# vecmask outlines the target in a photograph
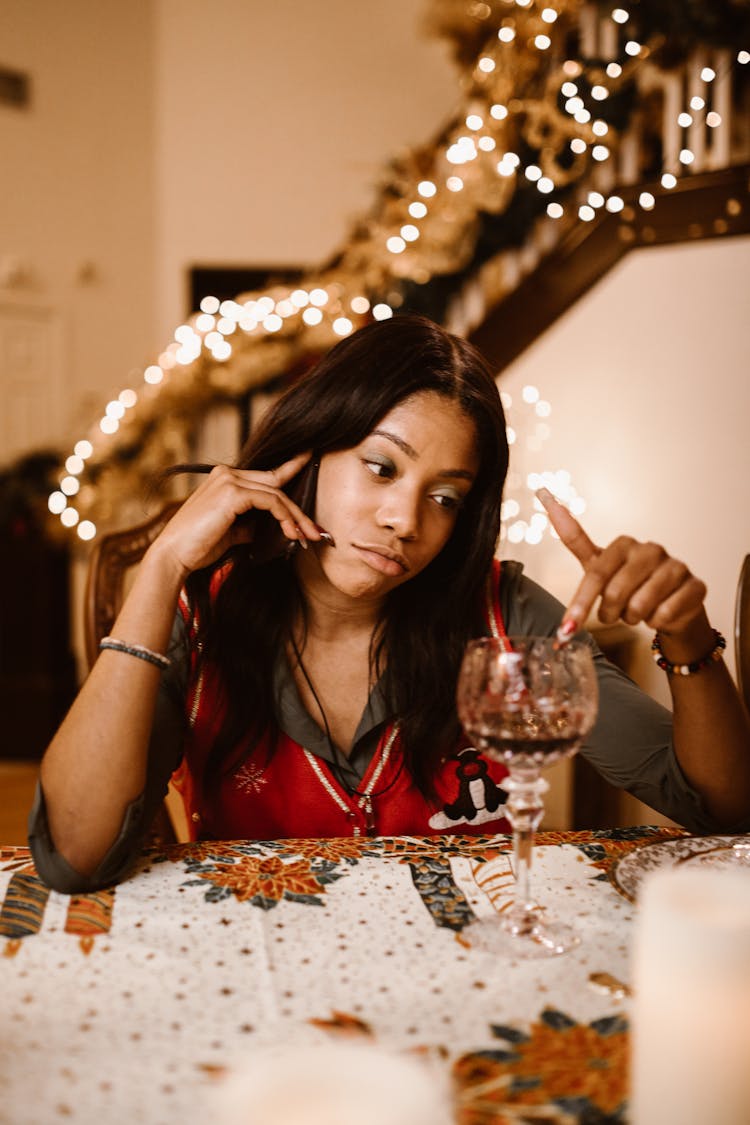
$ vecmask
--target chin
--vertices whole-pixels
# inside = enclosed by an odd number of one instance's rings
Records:
[[[394,579],[379,574],[364,566],[356,565],[350,568],[331,568],[330,573],[324,569],[325,577],[330,584],[341,593],[353,599],[362,599],[383,597],[406,579]]]
[[[395,583],[374,579],[350,579],[332,583],[341,593],[353,599],[369,599],[385,597],[394,587]]]

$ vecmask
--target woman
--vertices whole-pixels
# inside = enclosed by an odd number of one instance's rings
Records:
[[[493,375],[474,348],[421,317],[405,316],[366,327],[338,345],[272,408],[241,454],[237,468],[215,467],[151,546],[103,651],[45,756],[29,839],[40,875],[62,891],[89,889],[119,879],[136,853],[175,766],[195,837],[207,839],[504,830],[502,770],[462,743],[454,702],[456,675],[465,643],[481,633],[550,634],[577,631],[598,598],[602,620],[646,621],[658,630],[665,662],[696,665],[695,675],[670,677],[675,720],[596,653],[601,713],[584,751],[606,777],[697,831],[733,825],[750,810],[750,767],[747,718],[723,663],[702,605],[706,587],[660,548],[622,537],[601,551],[553,498],[543,497],[561,538],[582,562],[585,576],[567,611],[522,574],[519,564],[493,562],[508,457],[503,414]]]

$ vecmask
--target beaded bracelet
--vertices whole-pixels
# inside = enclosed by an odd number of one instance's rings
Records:
[[[715,644],[712,650],[700,659],[688,664],[680,664],[672,663],[665,658],[662,652],[661,642],[657,631],[651,644],[652,656],[657,665],[668,674],[687,676],[695,674],[712,663],[721,659],[723,652],[726,647],[726,641],[723,635],[717,630],[713,629]]]
[[[153,651],[141,645],[127,643],[112,637],[106,636],[99,642],[99,650],[107,649],[127,654],[152,664],[163,671],[170,667],[172,661],[164,655]]]

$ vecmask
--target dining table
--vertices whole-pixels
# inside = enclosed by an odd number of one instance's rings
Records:
[[[37,875],[26,847],[0,846],[0,1121],[16,1125],[119,1123],[174,1125],[200,1120],[219,1125],[217,1092],[262,1052],[356,1042],[424,1061],[445,1079],[456,1125],[532,1122],[590,1125],[628,1122],[631,948],[638,902],[612,875],[632,851],[686,835],[678,828],[640,826],[608,830],[539,832],[533,854],[533,890],[548,910],[578,928],[581,945],[564,955],[528,959],[485,952],[471,944],[472,921],[501,916],[513,900],[513,838],[495,835],[200,842],[148,847],[120,885],[73,896],[49,890]]]

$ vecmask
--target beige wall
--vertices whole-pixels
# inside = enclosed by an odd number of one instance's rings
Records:
[[[11,308],[15,302],[52,310],[61,331],[53,363],[63,391],[59,409],[44,421],[43,435],[66,444],[72,432],[89,425],[111,392],[126,384],[130,369],[148,362],[154,346],[154,260],[153,5],[147,0],[102,4],[95,0],[0,0],[0,64],[29,73],[33,96],[29,111],[0,106],[0,299]]]
[[[420,144],[434,135],[455,105],[458,77],[442,42],[426,38],[421,29],[426,0],[379,0],[375,3],[328,0],[312,4],[291,0],[211,0],[159,0],[157,94],[158,325],[167,339],[186,310],[185,270],[194,262],[233,265],[317,265],[333,253],[345,237],[351,221],[371,204],[375,183],[387,159],[402,146]]]

